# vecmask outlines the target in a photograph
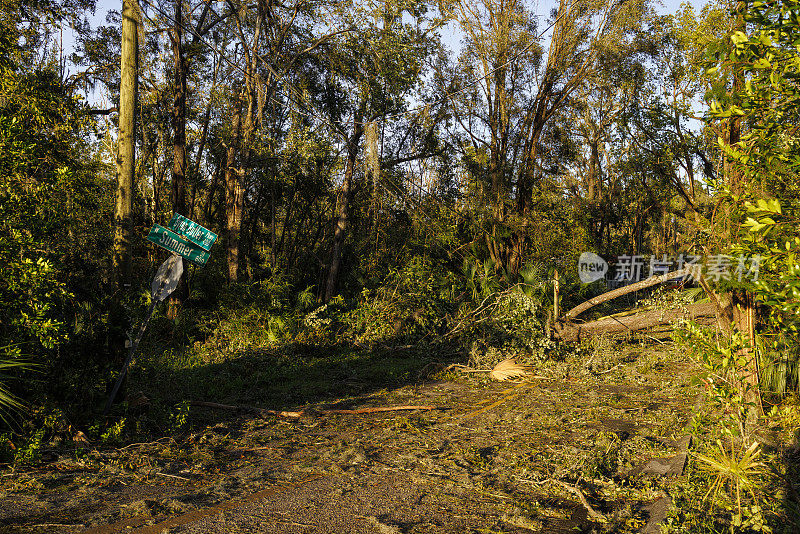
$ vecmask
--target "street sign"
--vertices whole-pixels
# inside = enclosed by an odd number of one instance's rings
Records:
[[[183,272],[183,260],[181,256],[173,254],[160,266],[154,278],[151,288],[151,294],[153,302],[163,302],[176,288]]]
[[[217,239],[217,235],[199,224],[179,214],[175,214],[168,224],[168,228],[184,237],[193,243],[208,251]]]
[[[204,265],[210,257],[210,252],[197,247],[196,245],[185,238],[160,225],[156,224],[151,229],[147,237],[148,240],[172,252],[180,255],[184,258],[198,265]]]
[[[103,414],[107,414],[118,392],[133,357],[143,336],[157,304],[165,300],[176,288],[183,273],[183,258],[201,266],[207,262],[210,255],[209,251],[216,239],[217,235],[198,224],[180,215],[175,214],[169,224],[171,230],[155,223],[146,238],[159,246],[174,253],[160,266],[151,285],[151,302],[149,310],[135,338],[131,344],[129,352],[107,402]]]

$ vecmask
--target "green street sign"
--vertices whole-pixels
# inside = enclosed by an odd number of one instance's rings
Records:
[[[217,239],[217,235],[199,224],[179,214],[175,214],[168,224],[168,228],[176,233],[181,235],[193,243],[208,251]]]
[[[185,238],[160,225],[155,224],[151,229],[147,237],[148,240],[163,248],[180,255],[186,259],[198,265],[204,265],[210,257],[210,253],[197,247],[196,245]]]

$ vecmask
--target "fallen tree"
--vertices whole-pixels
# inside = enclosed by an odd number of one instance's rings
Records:
[[[715,305],[710,302],[701,302],[670,310],[653,310],[631,315],[606,317],[592,322],[581,324],[575,324],[569,323],[556,326],[556,336],[565,341],[577,341],[588,336],[603,334],[622,334],[654,329],[660,326],[671,325],[679,319],[691,319],[703,322],[716,322]]]
[[[615,289],[592,298],[569,310],[564,317],[564,321],[570,321],[582,313],[595,306],[614,299],[624,295],[675,279],[684,277],[693,273],[694,265],[683,269],[662,275],[656,276],[652,276],[644,280],[625,286]]]
[[[705,322],[708,317],[716,318],[718,314],[718,306],[713,302],[705,302],[692,304],[685,307],[668,310],[652,310],[630,315],[605,317],[589,323],[577,324],[571,322],[580,314],[595,306],[634,292],[675,279],[695,274],[696,266],[688,266],[682,269],[659,276],[652,276],[644,280],[606,292],[584,302],[568,311],[564,316],[564,322],[555,323],[555,336],[564,341],[577,341],[584,337],[602,334],[618,334],[657,329],[661,326],[670,326],[679,319],[690,319]]]

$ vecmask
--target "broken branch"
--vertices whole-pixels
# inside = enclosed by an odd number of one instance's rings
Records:
[[[434,410],[435,406],[422,406],[412,405],[381,407],[371,407],[356,409],[339,409],[288,411],[269,410],[243,405],[228,405],[210,402],[200,401],[191,401],[191,406],[233,411],[239,411],[264,415],[273,415],[278,417],[295,418],[299,418],[305,415],[349,414],[362,414],[395,411],[418,410]]]
[[[576,487],[565,483],[556,479],[549,479],[551,480],[577,497],[588,513],[589,517],[593,520],[604,522],[606,521],[605,515],[595,510],[590,504],[582,492]]]

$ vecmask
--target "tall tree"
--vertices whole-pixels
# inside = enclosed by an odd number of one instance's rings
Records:
[[[193,215],[187,212],[186,197],[186,168],[187,164],[186,145],[186,102],[188,67],[184,51],[183,37],[184,29],[183,0],[174,0],[174,22],[172,35],[174,70],[173,90],[174,94],[172,116],[173,142],[172,193],[173,203],[173,213],[191,217]],[[188,274],[184,271],[179,282],[178,288],[171,295],[169,301],[168,317],[172,319],[176,317],[178,308],[185,298],[187,290],[186,282]]]
[[[543,67],[539,73],[536,86],[526,110],[522,128],[525,139],[522,162],[518,170],[516,200],[517,213],[524,216],[531,210],[532,191],[539,173],[539,142],[548,122],[569,103],[571,98],[598,69],[597,59],[607,50],[622,47],[635,37],[645,11],[646,1],[607,0],[599,3],[567,0],[560,0],[559,5],[552,18],[552,34]]]
[[[556,127],[552,127],[553,135],[548,134],[547,129],[569,110],[571,103],[600,68],[598,61],[604,51],[624,48],[634,37],[644,11],[645,1],[622,2],[614,0],[600,2],[561,0],[545,28],[537,28],[534,17],[523,4],[514,0],[483,0],[479,2],[457,2],[454,14],[467,37],[467,43],[459,61],[462,82],[454,84],[453,111],[461,131],[455,133],[467,139],[464,152],[467,167],[473,176],[483,176],[489,190],[492,208],[485,237],[487,253],[497,268],[510,277],[514,277],[525,259],[526,241],[531,227],[534,189],[549,171],[547,161],[552,159],[553,152],[542,148],[558,145]]]
[[[441,18],[427,16],[428,5],[423,1],[404,2],[386,1],[337,6],[337,15],[345,28],[360,28],[358,33],[349,31],[331,39],[321,51],[325,56],[319,58],[330,72],[329,91],[336,95],[335,100],[326,103],[325,107],[331,119],[326,122],[332,133],[341,140],[346,154],[343,164],[342,185],[337,196],[336,212],[334,216],[327,274],[319,296],[327,303],[336,294],[342,270],[344,244],[351,226],[354,179],[365,177],[363,165],[359,174],[357,166],[366,125],[381,120],[385,128],[389,117],[400,115],[407,109],[407,99],[419,86],[427,57],[436,51],[438,42],[432,32],[442,24]],[[417,154],[408,155],[402,160],[407,161],[423,156],[429,147],[416,146]]]

